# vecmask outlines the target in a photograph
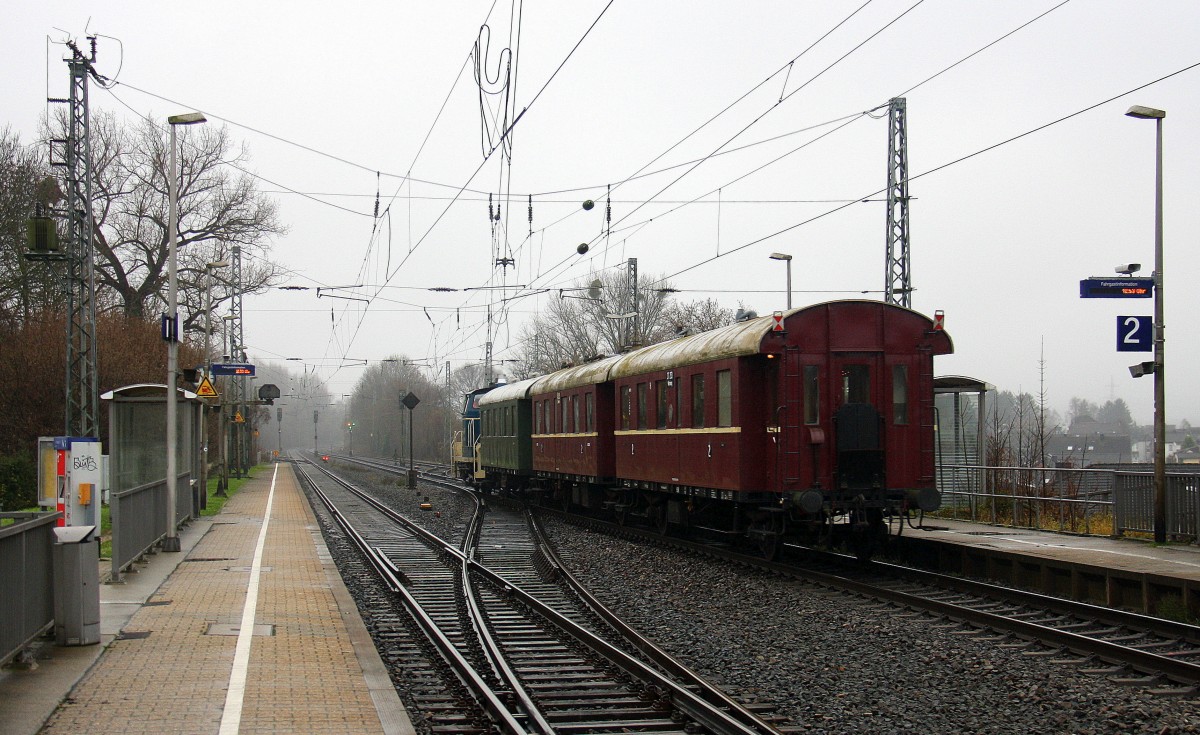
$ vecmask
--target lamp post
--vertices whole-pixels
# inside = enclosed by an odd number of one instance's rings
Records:
[[[792,288],[791,269],[792,255],[775,252],[768,257],[774,260],[784,261],[786,263],[787,305],[789,311],[792,307]]]
[[[1167,538],[1166,519],[1165,424],[1165,361],[1163,243],[1163,182],[1162,151],[1163,147],[1162,126],[1166,113],[1162,110],[1134,105],[1124,114],[1139,119],[1153,119],[1156,123],[1155,245],[1153,278],[1155,283],[1154,298],[1154,539],[1156,543],[1165,543]]]
[[[207,120],[200,112],[192,112],[168,117],[167,121],[170,127],[170,142],[168,184],[169,193],[168,242],[168,306],[164,327],[164,335],[168,344],[166,427],[167,461],[166,492],[167,526],[162,548],[165,552],[176,552],[181,549],[175,526],[176,504],[177,398],[176,394],[178,351],[177,279],[178,191],[176,156],[176,126],[202,123]]]

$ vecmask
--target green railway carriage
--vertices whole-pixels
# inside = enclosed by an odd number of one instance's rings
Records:
[[[532,473],[532,408],[529,389],[541,378],[533,378],[515,383],[499,386],[482,396],[478,401],[481,418],[480,463],[488,475],[489,480],[495,480],[501,487],[522,488]]]

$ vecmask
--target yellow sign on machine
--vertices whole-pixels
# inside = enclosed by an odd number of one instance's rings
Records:
[[[204,377],[197,388],[196,395],[202,398],[215,398],[219,396],[213,385],[207,377]]]
[[[239,411],[235,413],[233,421],[236,423],[245,423],[245,419]]]

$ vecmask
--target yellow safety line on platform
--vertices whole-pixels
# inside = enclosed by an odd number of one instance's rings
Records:
[[[219,735],[237,735],[239,731],[247,681],[251,646],[255,625],[255,618],[264,550],[271,514],[279,464],[276,463],[262,523],[254,554],[245,604],[243,609],[226,699],[219,730]]]

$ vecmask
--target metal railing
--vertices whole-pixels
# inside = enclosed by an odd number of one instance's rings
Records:
[[[946,464],[938,468],[938,488],[942,495],[941,515],[951,518],[1018,528],[1028,528],[1063,532],[1120,536],[1126,533],[1153,533],[1154,518],[1153,495],[1154,473],[1104,469],[1039,468]],[[1200,539],[1200,474],[1167,473],[1166,506],[1168,536],[1174,539],[1193,541]]]
[[[123,572],[155,544],[165,537],[167,530],[165,520],[167,511],[166,479],[147,483],[125,491],[111,493],[110,512],[112,530],[111,581],[118,582]],[[191,476],[190,472],[177,476],[175,527],[192,516],[193,500]]]
[[[13,524],[0,527],[0,664],[6,663],[21,653],[32,640],[53,626],[54,616],[52,547],[55,541],[53,529],[61,513],[0,513],[0,518],[15,520]]]

